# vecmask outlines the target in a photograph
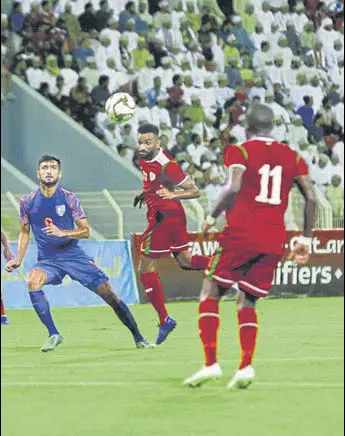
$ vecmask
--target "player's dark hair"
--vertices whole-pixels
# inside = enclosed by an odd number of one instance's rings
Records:
[[[138,134],[145,134],[152,133],[158,137],[159,135],[159,131],[158,127],[152,124],[149,123],[141,125],[138,129]]]
[[[39,159],[38,163],[38,167],[44,162],[53,161],[57,162],[60,168],[61,168],[61,160],[55,156],[51,155],[44,155]]]

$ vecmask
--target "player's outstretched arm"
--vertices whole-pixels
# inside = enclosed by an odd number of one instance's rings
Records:
[[[26,224],[22,222],[18,240],[18,253],[16,258],[9,260],[9,261],[6,266],[6,271],[11,272],[13,271],[20,266],[23,260],[26,253],[29,242],[30,230],[30,224]]]
[[[49,224],[41,230],[47,235],[59,237],[64,237],[72,239],[85,239],[89,238],[90,234],[90,230],[88,222],[86,218],[83,218],[76,221],[76,228],[71,230],[62,230],[60,229],[52,223]]]
[[[315,223],[316,205],[317,203],[312,184],[308,175],[301,175],[296,178],[296,183],[299,189],[305,200],[304,215],[304,225],[303,234],[294,246],[291,252],[289,257],[295,261],[300,264],[305,264],[309,259],[309,248],[311,241],[312,231]]]
[[[183,200],[199,198],[200,196],[200,192],[198,188],[195,184],[193,180],[192,181],[189,177],[182,183],[177,186],[182,189],[176,190],[171,191],[166,188],[163,188],[157,191],[157,194],[164,199],[169,200],[175,200],[173,199]]]

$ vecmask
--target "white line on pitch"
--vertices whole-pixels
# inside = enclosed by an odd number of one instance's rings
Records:
[[[92,381],[70,382],[66,381],[58,382],[45,382],[39,381],[33,382],[5,382],[1,383],[1,387],[89,387],[134,386],[140,386],[163,385],[162,381],[151,382],[147,381],[126,382],[124,381],[110,381],[106,382],[98,381]],[[256,382],[255,385],[265,387],[282,388],[280,387],[293,388],[344,388],[344,383],[339,383],[305,382],[304,381],[298,382]],[[212,389],[220,389],[220,386],[213,386]]]
[[[343,361],[345,356],[331,356],[327,357],[323,356],[291,358],[264,358],[262,359],[258,358],[258,362],[272,362],[276,363],[293,362],[313,362],[334,361],[338,360]],[[138,365],[137,361],[130,362],[112,361],[105,362],[88,362],[72,363],[52,362],[50,368],[61,366],[66,367],[96,367],[119,366]],[[196,364],[200,363],[200,360],[196,361],[188,361],[190,362],[173,360],[165,361],[158,360],[156,361],[140,361],[140,366],[158,366],[178,364]],[[38,368],[47,367],[49,362],[45,361],[40,364],[22,364],[18,365],[2,364],[1,368],[5,369],[26,368]],[[220,363],[229,363],[238,362],[237,358],[232,359],[221,359]]]

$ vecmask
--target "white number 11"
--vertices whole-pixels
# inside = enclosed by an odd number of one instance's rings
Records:
[[[260,191],[259,195],[255,197],[256,202],[265,203],[277,205],[281,204],[281,193],[282,171],[282,166],[277,166],[272,169],[269,164],[265,164],[258,171],[261,176],[260,185]],[[268,191],[270,177],[272,177],[272,186],[270,198]]]

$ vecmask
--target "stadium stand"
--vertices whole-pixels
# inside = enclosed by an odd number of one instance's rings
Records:
[[[89,1],[43,0],[40,4],[31,0],[12,3],[9,11],[1,16],[2,104],[10,104],[15,97],[11,91],[11,73],[17,75],[63,111],[99,138],[114,152],[136,165],[134,152],[136,128],[143,122],[152,122],[160,126],[162,145],[196,181],[207,197],[205,208],[210,207],[226,177],[222,164],[222,152],[225,146],[245,141],[245,110],[255,100],[265,102],[275,111],[276,119],[273,135],[298,150],[308,163],[313,181],[333,207],[334,226],[343,225],[344,170],[344,43],[343,2],[308,0],[302,2],[287,0],[219,2],[220,9],[213,0],[132,1],[114,0]],[[103,109],[106,98],[115,91],[130,92],[135,98],[138,106],[135,117],[128,125],[116,125],[107,118]]]

